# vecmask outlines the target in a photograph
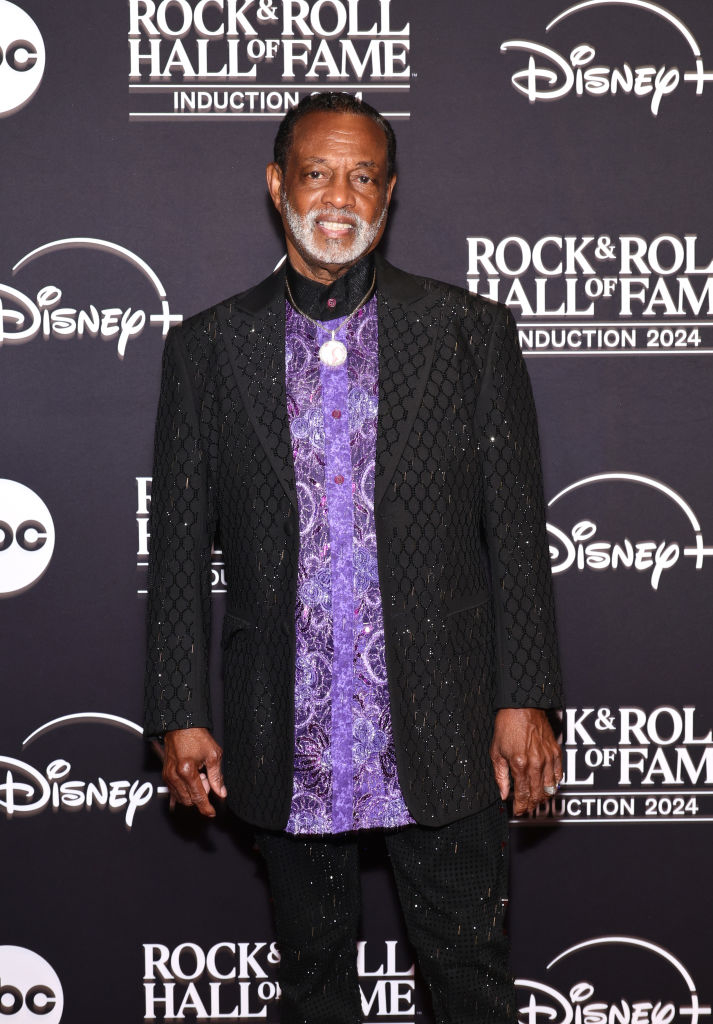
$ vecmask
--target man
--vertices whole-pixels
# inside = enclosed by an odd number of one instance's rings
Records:
[[[451,286],[402,273],[377,254],[394,185],[395,140],[390,126],[373,108],[341,93],[306,98],[281,123],[266,181],[286,234],[287,264],[261,284],[183,323],[167,339],[157,426],[152,502],[146,733],[165,737],[165,780],[176,800],[212,817],[211,791],[257,829],[257,844],[266,859],[276,914],[284,1023],[355,1024],[360,1018],[355,958],[359,908],[355,835],[363,828],[383,828],[406,921],[439,1021],[513,1021],[514,1003],[501,917],[506,885],[506,799],[513,776],[515,814],[534,808],[561,780],[560,754],[543,709],[559,706],[559,674],[534,407],[510,312]],[[225,698],[225,784],[220,749],[212,737],[206,667],[210,624],[210,549],[218,535],[225,559],[228,595],[223,631]]]

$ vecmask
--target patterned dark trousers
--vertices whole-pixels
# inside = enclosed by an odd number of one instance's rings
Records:
[[[439,829],[413,825],[384,834],[410,941],[416,950],[419,968],[429,987],[437,1024],[514,1024],[516,1017],[513,982],[508,967],[508,942],[503,930],[503,901],[507,893],[507,813],[499,802],[485,810]],[[280,832],[259,832],[255,840],[267,864],[281,958],[279,969],[282,1024],[359,1024],[363,1019],[355,964],[360,912],[357,835],[349,834],[336,837],[298,837]]]

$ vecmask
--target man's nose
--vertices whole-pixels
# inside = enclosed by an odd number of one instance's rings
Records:
[[[326,205],[330,205],[336,208],[347,208],[354,205],[354,192],[347,173],[334,173],[326,182],[322,194],[322,200]]]

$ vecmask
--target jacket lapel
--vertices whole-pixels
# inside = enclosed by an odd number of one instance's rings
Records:
[[[224,333],[235,378],[245,408],[260,441],[289,499],[297,510],[297,495],[286,396],[285,373],[285,276],[284,266],[255,287],[230,300],[226,307]]]
[[[390,265],[376,254],[379,321],[379,384],[375,484],[375,510],[386,494],[413,427],[429,375],[434,355],[436,340],[441,334],[440,320],[442,312],[435,300],[430,302],[426,280],[405,273]]]
[[[376,253],[379,331],[379,383],[375,483],[375,509],[384,497],[403,452],[420,406],[433,359],[436,341],[441,332],[442,307],[432,309],[426,282],[392,266]],[[283,266],[255,287],[229,300],[225,307],[224,331],[236,382],[251,422],[289,499],[297,510],[297,495],[285,388],[285,272]]]

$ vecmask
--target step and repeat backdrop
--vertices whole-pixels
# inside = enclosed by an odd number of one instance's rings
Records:
[[[711,1016],[710,923],[713,907],[710,853],[713,836],[713,227],[710,172],[713,156],[713,8],[700,0],[477,0],[71,0],[0,0],[0,370],[2,433],[0,476],[1,711],[0,716],[0,1015],[16,1022],[278,1021],[277,960],[264,874],[248,832],[224,812],[212,823],[169,808],[158,759],[140,732],[152,439],[163,343],[171,324],[264,278],[284,253],[263,177],[282,114],[310,91],[338,88],[358,93],[392,119],[399,141],[399,179],[385,250],[390,261],[509,303],[516,316],[540,415],[550,542],[566,678],[567,708],[560,723],[567,782],[533,817],[512,823],[510,926],[522,1024],[703,1024]],[[433,1021],[408,945],[377,837],[364,847],[364,927],[358,953],[365,1022]],[[219,619],[226,585],[219,551],[214,552],[213,586]],[[215,704],[220,709],[219,658],[214,659]]]

